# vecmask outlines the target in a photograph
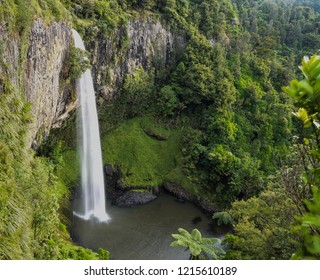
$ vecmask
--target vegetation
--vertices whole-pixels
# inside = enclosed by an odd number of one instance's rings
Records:
[[[148,105],[148,100],[152,92],[153,84],[153,77],[147,74],[144,69],[140,66],[131,74],[127,74],[125,77],[122,89],[122,93],[119,99],[120,104],[121,102],[120,112],[118,113],[122,113],[124,118],[132,118],[140,115],[146,112]]]
[[[156,186],[160,185],[171,171],[178,167],[177,157],[179,157],[180,149],[179,145],[181,134],[180,130],[168,130],[147,117],[142,118],[136,118],[129,121],[124,124],[120,125],[102,139],[103,153],[103,157],[106,162],[119,165],[124,175],[124,184],[131,186]],[[149,135],[145,132],[146,127],[155,133],[159,131],[169,139],[160,141]]]
[[[0,143],[1,166],[0,171],[0,191],[1,197],[0,206],[0,237],[1,241],[0,254],[0,259],[62,259],[66,257],[71,258],[99,258],[99,255],[91,251],[76,247],[70,243],[66,227],[61,221],[61,211],[69,197],[69,191],[64,182],[58,179],[56,169],[59,162],[58,153],[55,154],[56,158],[51,159],[35,157],[33,152],[28,148],[26,127],[31,120],[27,103],[23,101],[19,93],[17,93],[7,80],[1,97],[1,104],[0,117],[2,121]]]
[[[270,190],[263,191],[258,197],[251,198],[246,201],[238,201],[233,203],[230,213],[234,220],[234,234],[226,236],[224,243],[228,247],[226,258],[229,259],[289,259],[298,247],[299,236],[291,232],[291,227],[295,222],[295,215],[298,214],[295,206],[287,195],[283,190],[275,188]]]
[[[22,85],[20,88],[20,75],[23,69],[29,42],[29,36],[34,20],[38,17],[42,17],[46,24],[54,20],[68,19],[68,13],[64,6],[57,0],[43,1],[6,0],[0,2],[0,24],[7,33],[1,34],[0,49],[0,136],[0,254],[0,260],[26,259],[105,259],[109,257],[108,252],[102,249],[98,253],[76,246],[71,243],[67,228],[68,220],[62,213],[64,209],[69,207],[70,191],[67,186],[68,182],[58,178],[58,174],[63,164],[60,154],[61,146],[58,145],[49,158],[36,156],[29,143],[29,124],[33,121],[30,111],[30,105],[24,100]],[[11,40],[19,41],[18,73],[13,73],[6,57],[11,45]]]
[[[80,78],[82,73],[91,66],[90,63],[87,52],[80,49],[72,46],[70,50],[69,59],[69,63],[68,61],[70,74],[69,73],[70,78]]]
[[[233,219],[232,218],[228,212],[224,212],[225,211],[221,212],[217,212],[213,214],[212,219],[217,219],[217,225],[219,226],[223,224],[228,225],[226,224],[231,224],[233,223]]]
[[[120,166],[125,184],[132,187],[154,187],[170,181],[192,191],[200,200],[204,198],[219,207],[212,217],[220,224],[232,224],[233,230],[224,240],[226,255],[216,245],[218,240],[205,238],[195,229],[190,233],[180,228],[172,245],[188,248],[193,259],[206,257],[233,259],[320,259],[319,190],[320,134],[319,100],[320,88],[320,59],[317,53],[320,48],[320,6],[316,0],[179,0],[166,1],[103,0],[1,0],[0,5],[0,220],[0,259],[106,259],[110,256],[103,248],[97,253],[71,244],[67,229],[68,221],[62,214],[64,208],[69,208],[70,190],[80,177],[75,145],[70,139],[75,129],[67,126],[51,134],[51,142],[38,150],[36,155],[29,147],[28,125],[32,122],[29,105],[23,98],[22,76],[33,22],[40,17],[46,23],[63,20],[73,25],[83,36],[89,49],[95,49],[96,40],[112,40],[110,48],[118,48],[111,60],[110,69],[120,61],[125,61],[130,42],[126,27],[129,21],[138,17],[142,20],[149,17],[156,19],[171,30],[173,36],[180,35],[186,40],[183,50],[178,54],[173,50],[173,57],[163,65],[156,56],[149,64],[137,65],[133,71],[126,73],[112,101],[99,107],[104,162]],[[90,55],[72,47],[68,64],[70,80],[79,76],[92,63],[95,67],[94,52]],[[18,43],[18,73],[13,73],[5,57],[11,45],[11,40]],[[109,80],[107,69],[101,76],[102,86],[108,86]],[[303,60],[300,70],[296,67],[302,56],[312,56]]]
[[[319,177],[318,170],[319,166],[318,155],[319,143],[318,106],[320,75],[320,57],[316,55],[309,59],[305,57],[300,68],[305,79],[299,81],[295,80],[291,81],[290,86],[283,87],[284,91],[294,98],[295,104],[299,109],[295,116],[299,118],[304,129],[297,136],[298,143],[292,146],[292,158],[289,162],[289,166],[283,167],[267,191],[263,191],[259,196],[245,201],[234,202],[230,211],[231,216],[235,219],[235,234],[227,236],[224,242],[229,248],[226,258],[233,259],[287,259],[291,257],[295,259],[308,258],[319,259],[319,227],[318,223],[319,217],[319,198],[318,189]]]
[[[172,234],[172,238],[177,239],[171,243],[170,246],[175,247],[182,247],[186,248],[186,250],[190,251],[190,259],[194,260],[203,259],[207,259],[211,258],[216,259],[220,258],[224,253],[223,249],[220,248],[219,245],[221,242],[221,240],[214,238],[207,238],[203,237],[199,230],[195,229],[192,230],[191,233],[182,228],[178,228],[179,234]]]
[[[320,131],[319,105],[320,91],[320,57],[315,55],[310,58],[306,57],[303,60],[300,69],[303,73],[304,79],[299,81],[295,80],[291,81],[290,85],[282,89],[294,99],[295,104],[299,109],[295,115],[301,122],[307,134],[300,135],[300,145],[305,153],[300,156],[303,163],[304,169],[302,174],[304,181],[303,185],[293,191],[294,195],[303,188],[304,192],[304,196],[300,197],[300,204],[303,210],[301,214],[300,227],[303,242],[300,249],[295,256],[297,258],[310,258],[319,259],[320,255],[319,240],[320,235],[319,226],[319,182],[320,178],[319,169],[319,153],[320,145],[319,141]]]

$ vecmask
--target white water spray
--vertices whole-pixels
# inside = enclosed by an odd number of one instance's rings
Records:
[[[80,127],[78,135],[79,139],[79,148],[81,160],[81,174],[82,196],[82,208],[83,213],[74,213],[78,216],[87,220],[91,218],[97,219],[100,221],[108,221],[110,218],[106,211],[104,179],[103,172],[101,149],[100,137],[97,114],[95,95],[91,73],[90,69],[87,69],[77,81],[77,93],[80,99],[80,104],[79,117]],[[80,35],[73,29],[73,36],[75,44],[75,47],[85,50],[84,44]]]

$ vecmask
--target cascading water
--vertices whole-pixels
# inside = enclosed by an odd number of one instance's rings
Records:
[[[80,126],[78,135],[79,139],[79,149],[81,161],[81,174],[82,196],[82,213],[74,213],[78,216],[84,219],[94,218],[100,221],[108,221],[110,218],[106,211],[104,179],[103,172],[100,137],[97,114],[95,95],[91,73],[90,69],[87,69],[77,81],[77,93],[80,99],[79,122],[79,126]],[[73,36],[75,44],[75,47],[85,50],[85,46],[80,35],[73,29]]]

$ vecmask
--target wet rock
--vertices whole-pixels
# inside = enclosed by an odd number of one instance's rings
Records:
[[[123,195],[118,198],[116,202],[117,205],[123,207],[129,207],[134,205],[138,205],[145,204],[154,200],[158,197],[157,196],[149,192],[144,192],[128,191]]]
[[[105,174],[108,176],[112,177],[114,175],[114,171],[112,165],[111,164],[107,164],[105,167]]]
[[[200,198],[193,194],[188,191],[184,188],[178,184],[168,181],[166,181],[163,186],[164,189],[176,197],[178,202],[187,201],[191,202],[198,206],[200,208],[205,212],[210,215],[215,212],[220,208],[215,204],[213,202],[209,201],[204,198]],[[194,221],[197,222],[197,220]]]
[[[195,196],[189,192],[181,186],[175,183],[168,181],[166,181],[163,186],[165,190],[166,190],[172,194],[178,199],[179,199],[179,202],[184,201],[193,201],[195,200]]]
[[[121,180],[117,180],[116,184],[116,188],[117,188],[121,190],[126,190],[127,188],[127,187]]]
[[[119,166],[115,165],[107,164],[104,168],[105,172],[106,186],[106,194],[113,204],[124,207],[128,207],[134,205],[144,204],[149,202],[157,198],[156,194],[160,191],[158,187],[136,187],[133,191],[133,187],[129,187],[125,185],[125,184],[122,180],[123,174]]]

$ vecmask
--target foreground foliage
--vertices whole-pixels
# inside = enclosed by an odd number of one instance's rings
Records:
[[[300,250],[294,256],[294,258],[307,258],[320,259],[320,240],[319,213],[320,198],[319,194],[320,172],[319,174],[320,166],[320,108],[319,104],[320,96],[320,56],[315,55],[310,58],[306,57],[303,60],[300,69],[303,73],[304,79],[299,81],[293,80],[289,86],[282,88],[295,100],[295,105],[299,108],[295,115],[300,120],[305,133],[300,136],[300,144],[305,152],[307,157],[302,158],[304,169],[302,174],[305,183],[305,187],[307,194],[300,203],[305,207],[300,221],[300,228],[303,240]]]
[[[310,58],[305,57],[300,68],[305,79],[291,81],[289,86],[283,87],[283,91],[287,93],[293,98],[298,110],[294,115],[300,120],[300,128],[299,133],[296,137],[296,142],[291,149],[291,157],[286,166],[279,170],[278,174],[270,183],[268,191],[264,191],[258,196],[245,201],[234,202],[229,212],[235,220],[234,228],[236,233],[227,236],[224,242],[228,246],[227,259],[287,259],[291,257],[295,259],[320,259],[319,240],[320,233],[319,224],[319,184],[320,180],[319,169],[319,148],[319,131],[320,127],[319,123],[320,73],[320,57],[316,55]]]
[[[257,197],[251,198],[246,201],[242,201],[234,202],[229,213],[234,218],[234,234],[225,236],[224,243],[228,248],[226,256],[227,259],[289,259],[298,247],[299,235],[291,232],[291,227],[295,220],[295,216],[298,212],[291,200],[283,190],[271,187],[271,190],[267,190],[263,192]]]
[[[207,238],[203,237],[199,230],[195,229],[192,230],[191,233],[182,228],[178,228],[179,234],[172,234],[172,238],[177,239],[171,243],[170,246],[175,247],[183,247],[190,252],[190,259],[194,260],[201,259],[210,259],[208,258],[218,259],[224,254],[224,250],[218,245],[221,244],[221,240],[217,238]]]

